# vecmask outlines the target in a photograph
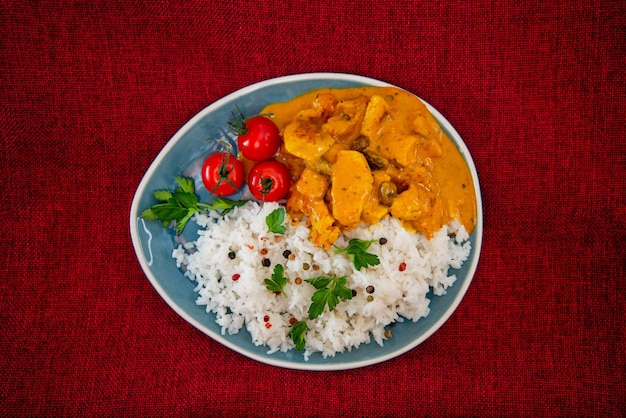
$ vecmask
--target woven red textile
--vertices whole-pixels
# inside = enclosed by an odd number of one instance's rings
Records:
[[[464,2],[381,1],[372,7],[351,1],[239,1],[59,2],[40,1],[0,2],[0,156],[4,242],[0,264],[1,280],[0,416],[121,415],[144,416],[581,416],[615,416],[626,410],[626,348],[624,339],[626,262],[626,5],[621,1],[510,2],[501,0]],[[485,220],[482,259],[467,295],[449,321],[427,341],[399,358],[378,365],[340,372],[293,371],[260,364],[222,346],[188,324],[166,305],[143,274],[132,248],[127,221],[133,194],[148,166],[171,136],[199,110],[241,87],[272,77],[315,71],[352,73],[385,80],[418,94],[444,114],[462,136],[473,155],[481,181]]]

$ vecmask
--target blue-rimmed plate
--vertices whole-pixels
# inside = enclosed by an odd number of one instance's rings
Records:
[[[204,109],[183,126],[166,145],[149,168],[139,185],[133,200],[130,215],[131,235],[135,251],[142,268],[153,286],[170,307],[191,324],[215,340],[237,352],[266,364],[293,369],[320,370],[336,370],[356,368],[379,363],[396,357],[412,349],[424,341],[445,323],[460,303],[470,285],[478,263],[482,240],[482,207],[479,183],[475,167],[469,151],[459,135],[446,119],[433,107],[425,103],[447,134],[455,143],[466,160],[474,181],[477,203],[477,225],[470,237],[472,249],[469,257],[460,270],[452,271],[458,279],[443,297],[430,295],[430,315],[415,322],[405,321],[394,325],[393,338],[385,341],[383,348],[373,341],[356,349],[326,359],[316,352],[306,362],[301,353],[295,352],[267,354],[268,347],[254,345],[249,334],[244,328],[237,335],[221,335],[220,328],[215,322],[215,314],[205,312],[205,306],[196,305],[197,295],[194,291],[195,284],[182,274],[171,257],[172,251],[177,245],[172,229],[163,229],[159,222],[141,220],[140,213],[156,202],[152,193],[157,189],[173,189],[175,176],[183,175],[195,178],[198,193],[202,199],[208,197],[200,179],[200,169],[203,159],[215,150],[215,141],[206,141],[207,138],[227,138],[236,146],[226,124],[232,117],[232,113],[237,107],[246,115],[258,114],[267,104],[288,100],[313,89],[325,87],[334,88],[354,87],[363,85],[388,86],[385,82],[355,75],[326,73],[311,73],[277,78],[255,84],[228,95]],[[184,231],[184,238],[190,241],[195,240],[198,231],[191,222]]]

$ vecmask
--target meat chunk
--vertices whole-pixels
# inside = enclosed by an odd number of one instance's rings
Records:
[[[302,172],[299,179],[296,184],[296,190],[301,193],[309,199],[314,200],[323,200],[329,185],[329,181],[327,177],[315,171],[308,168],[305,168]]]
[[[441,201],[436,194],[419,184],[411,184],[408,189],[398,195],[391,205],[390,212],[393,216],[403,221],[405,225],[409,225],[414,229],[423,232],[428,238],[432,237],[433,233],[441,227],[442,211],[442,206]]]
[[[373,177],[365,157],[360,152],[349,150],[345,150],[337,153],[337,159],[333,167],[331,178],[331,201],[332,213],[335,219],[342,225],[349,228],[359,224],[363,210],[369,198],[373,188]]]
[[[290,214],[296,218],[302,215],[307,217],[310,228],[310,233],[311,241],[317,246],[328,249],[339,235],[340,231],[334,224],[335,220],[331,214],[324,199],[327,190],[329,186],[329,178],[309,168],[305,168],[293,188],[287,202],[287,209]]]
[[[335,112],[326,122],[321,128],[336,140],[342,143],[347,144],[349,148],[351,144],[360,134],[361,123],[365,114],[368,100],[365,96],[360,96],[355,99],[342,101],[337,104]]]
[[[390,178],[389,175],[381,171],[373,171],[373,187],[365,205],[361,217],[362,221],[371,224],[375,224],[380,221],[383,217],[389,213],[389,207],[381,202],[380,196],[380,190],[383,185],[390,182]]]
[[[326,132],[320,129],[318,125],[314,122],[305,118],[298,118],[285,127],[282,131],[285,148],[289,153],[295,156],[306,160],[319,158],[329,150],[335,142],[333,138]]]
[[[384,98],[378,95],[373,95],[370,100],[366,109],[361,128],[361,134],[371,139],[376,139],[378,136],[381,123],[388,109],[388,106]]]

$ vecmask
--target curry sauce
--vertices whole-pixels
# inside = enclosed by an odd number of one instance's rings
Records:
[[[295,219],[308,218],[313,244],[328,249],[342,232],[356,227],[362,222],[372,224],[389,215],[398,218],[407,230],[424,233],[428,237],[454,219],[458,219],[470,234],[476,223],[475,191],[470,171],[460,152],[419,98],[403,90],[393,87],[358,87],[341,89],[317,89],[286,102],[270,104],[261,113],[272,113],[284,139],[277,158],[289,166],[295,180],[286,205],[288,213]]]

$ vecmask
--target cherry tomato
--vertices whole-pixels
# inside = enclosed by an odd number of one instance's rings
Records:
[[[253,196],[258,199],[264,201],[277,201],[287,196],[291,186],[292,182],[290,171],[286,165],[275,160],[266,160],[253,166],[248,176],[248,186]]]
[[[279,130],[275,123],[267,117],[263,116],[254,116],[244,121],[245,127],[240,125],[238,140],[238,146],[239,150],[245,158],[254,161],[262,161],[267,160],[274,156],[280,147],[281,139]]]
[[[204,161],[202,169],[202,179],[205,186],[210,193],[220,196],[225,196],[230,195],[238,191],[243,185],[245,178],[244,168],[241,162],[233,155],[227,152],[219,152],[211,155]]]

